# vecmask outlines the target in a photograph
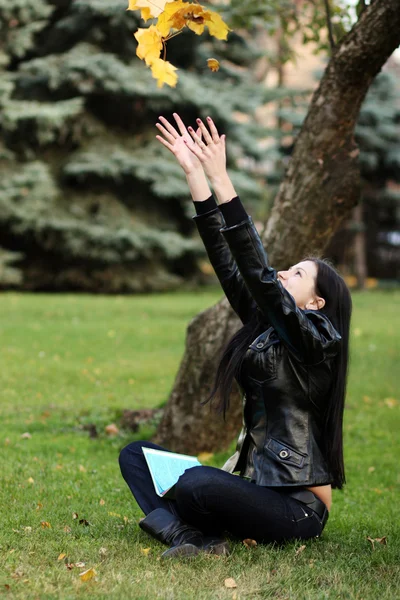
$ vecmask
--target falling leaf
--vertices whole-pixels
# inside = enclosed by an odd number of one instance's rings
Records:
[[[60,554],[59,555],[57,560],[59,561],[62,560],[66,557],[66,553],[62,553]]]
[[[105,431],[107,435],[112,436],[117,435],[119,434],[119,430],[115,423],[111,423],[105,427]]]
[[[252,548],[257,546],[257,542],[255,540],[248,538],[247,538],[243,540],[243,543],[246,548]]]
[[[144,60],[148,66],[153,64],[155,60],[159,59],[161,51],[163,47],[162,39],[162,35],[157,27],[153,25],[146,29],[139,28],[134,36],[138,42],[136,53],[139,58]]]
[[[31,477],[29,477],[27,481],[28,483],[33,484],[34,484],[34,479]]]
[[[47,528],[51,528],[51,524],[50,523],[46,521],[42,521],[40,524],[43,529]]]
[[[85,582],[91,580],[96,574],[96,572],[94,568],[91,568],[79,574],[81,581]]]
[[[142,19],[143,17],[143,9],[145,12],[146,18],[154,17],[158,17],[164,10],[166,4],[173,0],[129,0],[129,5],[127,10],[142,10]]]
[[[31,439],[32,437],[32,435],[28,432],[26,432],[21,435],[22,440],[23,439]]]
[[[232,578],[226,578],[224,582],[225,587],[231,589],[237,588],[237,585],[234,579]]]
[[[152,74],[155,79],[157,79],[157,87],[161,88],[165,84],[175,88],[177,83],[178,78],[176,72],[177,68],[173,66],[170,62],[158,58],[152,63],[151,68]]]
[[[141,548],[140,551],[144,556],[148,556],[148,555],[150,552],[151,548]]]
[[[305,550],[306,546],[307,545],[303,545],[301,546],[296,550],[295,554],[296,556],[303,552]]]
[[[213,58],[209,58],[208,60],[207,58],[207,65],[209,69],[213,72],[217,72],[219,70],[220,66],[220,64],[218,60]]]
[[[99,504],[102,506],[106,505],[105,504],[105,500],[104,499],[100,499]]]

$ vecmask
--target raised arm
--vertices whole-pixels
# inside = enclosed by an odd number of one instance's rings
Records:
[[[164,117],[160,117],[160,123],[156,125],[162,135],[157,136],[158,140],[173,153],[181,167],[183,168],[196,210],[195,221],[212,265],[228,300],[236,313],[243,323],[247,322],[254,313],[256,306],[242,278],[225,239],[220,230],[225,224],[223,217],[212,195],[201,163],[189,149],[194,143],[179,116],[175,112],[174,117],[180,133]],[[237,194],[230,182],[224,191],[231,198]]]
[[[199,122],[203,140],[193,130],[189,130],[196,145],[189,147],[202,164],[223,210],[227,225],[222,230],[247,289],[268,323],[273,327],[281,340],[298,359],[308,364],[315,364],[336,353],[340,342],[340,336],[329,321],[322,313],[312,310],[307,311],[299,308],[293,297],[281,284],[274,269],[270,267],[260,238],[251,219],[247,214],[238,198],[231,199],[231,182],[224,167],[225,155],[225,141],[219,138],[217,130],[209,118],[210,134],[202,122]]]

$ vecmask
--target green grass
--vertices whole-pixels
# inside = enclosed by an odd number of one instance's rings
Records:
[[[186,327],[191,317],[217,300],[221,292],[213,290],[207,292],[131,297],[106,297],[2,294],[1,347],[1,378],[0,595],[11,598],[77,598],[81,597],[133,599],[318,599],[353,598],[359,600],[400,598],[399,403],[399,360],[400,292],[354,294],[354,310],[351,372],[345,421],[345,441],[348,484],[343,492],[335,492],[332,513],[322,538],[307,542],[300,553],[301,543],[291,543],[282,548],[264,546],[249,550],[237,542],[229,558],[207,556],[166,565],[157,560],[164,547],[147,537],[136,525],[141,515],[119,473],[117,458],[120,449],[135,437],[126,431],[111,439],[104,432],[104,426],[117,420],[124,408],[156,407],[167,400],[182,353]],[[97,572],[95,580],[81,582],[79,573],[92,566]],[[94,422],[101,436],[92,440],[82,426]],[[85,567],[68,569],[58,555],[65,554],[70,563],[85,562]],[[236,580],[237,589],[226,589],[223,581],[230,576]],[[387,545],[376,543],[374,550],[367,538],[387,538]],[[221,464],[224,456],[215,457],[215,464]],[[91,525],[78,523],[85,518]],[[30,439],[20,437],[28,431]]]

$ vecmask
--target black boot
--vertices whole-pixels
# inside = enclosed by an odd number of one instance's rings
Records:
[[[160,558],[169,558],[187,556],[195,556],[202,551],[220,555],[228,555],[230,551],[228,543],[224,539],[210,536],[204,536],[201,531],[185,523],[178,517],[164,509],[156,509],[139,522],[139,526],[145,531],[152,536],[163,543],[171,546],[169,550],[165,551]]]

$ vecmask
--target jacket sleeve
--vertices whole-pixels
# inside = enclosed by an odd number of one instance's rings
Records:
[[[243,324],[249,321],[257,307],[247,287],[229,248],[228,244],[221,232],[221,228],[225,225],[224,219],[218,207],[210,212],[193,217],[207,252],[210,261],[220,282],[222,288],[231,306],[241,320]]]
[[[230,227],[226,227],[221,230],[229,246],[240,272],[253,299],[265,318],[275,330],[279,338],[298,359],[307,364],[315,364],[337,353],[341,337],[325,315],[317,311],[306,311],[298,308],[293,297],[282,285],[278,278],[275,270],[269,266],[267,257],[260,238],[251,218]]]

